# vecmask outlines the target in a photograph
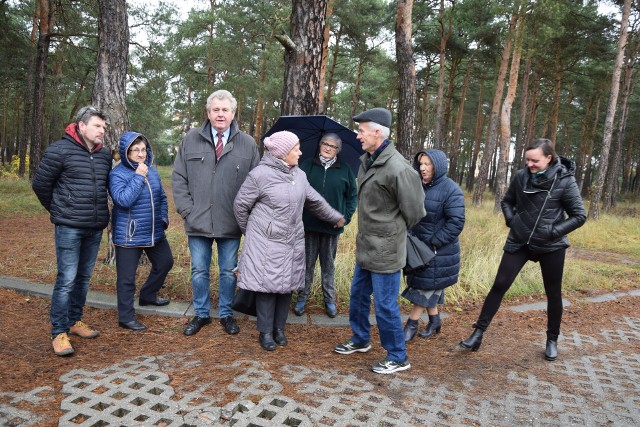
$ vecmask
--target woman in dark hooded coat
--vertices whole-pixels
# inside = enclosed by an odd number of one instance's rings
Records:
[[[465,220],[464,194],[458,185],[447,176],[448,162],[445,153],[439,150],[429,149],[417,153],[414,159],[414,166],[420,174],[425,195],[425,204],[426,216],[409,231],[431,247],[436,255],[426,269],[406,276],[408,288],[401,295],[414,304],[404,329],[405,342],[409,342],[417,335],[423,338],[428,338],[441,331],[441,322],[437,305],[444,303],[444,289],[458,282],[460,267],[460,251],[459,236],[464,226]],[[425,330],[418,333],[418,321],[426,307],[429,317],[429,321]]]

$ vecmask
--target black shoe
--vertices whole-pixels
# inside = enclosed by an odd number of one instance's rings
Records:
[[[259,341],[261,346],[264,350],[271,351],[275,350],[276,346],[276,342],[275,342],[272,334],[270,333],[259,333]]]
[[[326,304],[326,312],[327,316],[331,318],[335,318],[337,315],[337,308],[335,304],[333,303],[330,303]]]
[[[273,332],[273,338],[276,344],[282,346],[288,345],[288,341],[284,333],[284,329],[274,329]]]
[[[202,327],[206,325],[211,323],[211,317],[204,317],[194,316],[189,322],[183,333],[187,336],[191,336],[199,332]]]
[[[484,331],[478,328],[476,328],[469,338],[459,343],[460,348],[467,350],[476,351],[479,349],[482,342],[483,334]]]
[[[156,306],[164,306],[169,304],[170,303],[170,299],[160,297],[156,297],[156,299],[152,301],[142,300],[144,299],[139,299],[139,306],[145,306],[149,305]]]
[[[408,319],[406,323],[403,331],[404,333],[404,339],[405,343],[407,343],[411,341],[415,336],[418,329],[418,320],[416,320]]]
[[[557,359],[557,341],[551,340],[548,339],[546,343],[545,358],[548,361],[553,361]]]
[[[429,315],[429,322],[426,327],[426,329],[418,334],[419,337],[424,338],[429,338],[434,335],[440,333],[441,327],[441,320],[439,314],[434,315]]]
[[[126,322],[119,322],[119,326],[123,328],[128,329],[132,331],[142,331],[147,329],[147,327],[143,324],[136,320],[132,320],[134,321]]]
[[[296,316],[300,317],[301,315],[302,317],[305,312],[305,301],[298,301],[295,306],[293,312]]]
[[[227,317],[220,318],[220,322],[224,329],[227,334],[234,335],[239,333],[240,329],[234,317],[230,316],[225,316]]]

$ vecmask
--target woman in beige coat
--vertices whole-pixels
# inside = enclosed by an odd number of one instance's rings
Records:
[[[332,208],[308,183],[305,173],[296,166],[301,153],[297,135],[283,130],[264,139],[266,150],[260,164],[251,171],[237,194],[234,204],[234,213],[241,230],[246,235],[239,263],[237,287],[256,292],[257,324],[260,344],[264,350],[273,351],[277,345],[286,345],[287,341],[284,330],[292,294],[304,286],[305,258],[304,229],[302,219],[303,208],[307,208],[313,215],[338,227],[342,227],[345,220],[341,213]]]

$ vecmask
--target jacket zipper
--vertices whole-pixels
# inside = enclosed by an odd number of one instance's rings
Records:
[[[542,214],[547,202],[549,198],[554,185],[557,179],[557,174],[556,174],[549,190],[548,191],[535,223],[530,235],[527,241],[528,246],[530,242],[533,235],[534,234]],[[536,192],[527,192],[531,194]],[[527,193],[526,190],[525,193]]]
[[[155,225],[155,212],[154,201],[153,192],[147,177],[145,177],[145,182],[149,190],[151,202],[152,213],[151,236],[151,240],[150,244],[153,245],[154,241]]]

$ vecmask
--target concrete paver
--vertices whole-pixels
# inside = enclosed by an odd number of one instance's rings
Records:
[[[542,379],[528,372],[508,371],[503,390],[491,396],[480,396],[473,392],[479,379],[465,381],[463,385],[445,382],[435,385],[427,378],[401,374],[383,377],[374,383],[354,373],[349,373],[300,365],[286,365],[271,371],[258,360],[243,360],[221,364],[211,369],[237,372],[232,382],[224,385],[216,383],[215,376],[209,379],[194,379],[188,392],[174,390],[170,382],[171,372],[183,371],[201,363],[188,352],[170,353],[156,357],[142,356],[94,371],[74,369],[61,376],[63,398],[60,409],[65,413],[58,421],[59,426],[128,426],[133,425],[210,426],[214,425],[253,426],[373,426],[449,425],[512,426],[517,425],[546,426],[598,426],[603,425],[640,426],[640,317],[623,317],[612,323],[610,328],[589,336],[573,331],[564,331],[562,338],[563,357],[547,366],[552,375]],[[42,395],[53,391],[45,386],[26,393],[0,393],[0,425],[32,426],[44,420],[26,410],[22,402],[39,403]],[[0,277],[0,286],[29,292],[40,285]],[[340,324],[346,320],[328,319],[324,316],[305,316],[308,323]],[[624,350],[602,351],[607,344],[630,344]],[[572,348],[591,349],[588,356],[572,356]],[[633,292],[606,295],[602,300],[637,294]],[[152,310],[157,314],[165,314],[165,306]],[[293,396],[286,395],[284,390],[294,390]],[[295,396],[308,396],[298,402]]]

